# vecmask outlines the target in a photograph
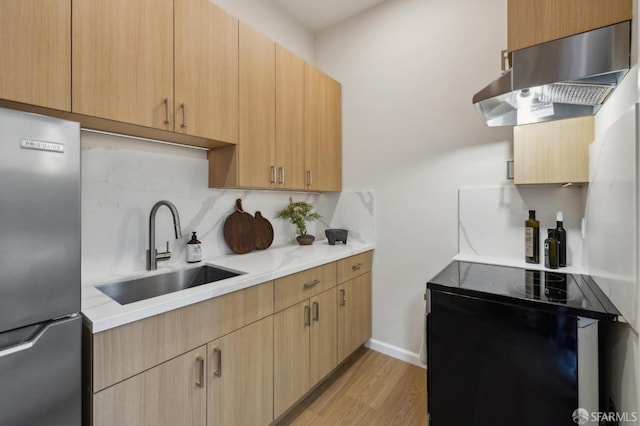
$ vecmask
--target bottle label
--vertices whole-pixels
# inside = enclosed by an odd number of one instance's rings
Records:
[[[534,257],[534,228],[530,227],[525,227],[525,256],[528,257]]]
[[[187,244],[187,262],[196,262],[201,261],[201,244]]]

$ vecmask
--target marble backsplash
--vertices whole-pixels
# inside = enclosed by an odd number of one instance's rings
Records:
[[[203,259],[232,254],[223,239],[223,225],[227,216],[233,212],[236,198],[243,199],[243,209],[253,215],[257,210],[270,221],[274,229],[273,248],[295,243],[295,228],[288,222],[275,218],[275,213],[288,203],[289,197],[310,202],[323,217],[308,226],[308,231],[319,240],[324,240],[324,229],[328,227],[345,227],[350,230],[349,237],[355,241],[373,242],[373,194],[369,192],[347,192],[332,194],[281,191],[231,190],[208,189],[208,162],[204,150],[82,131],[82,282],[93,282],[105,277],[136,274],[145,271],[145,254],[148,247],[149,214],[154,204],[161,199],[171,201],[180,213],[182,239],[175,239],[170,211],[162,206],[156,215],[156,248],[164,250],[168,240],[172,258],[160,265],[178,266],[186,265],[186,243],[194,230],[202,243]]]
[[[581,223],[585,210],[584,187],[576,186],[565,187],[557,186],[521,186],[507,185],[492,187],[465,187],[459,189],[459,253],[463,255],[482,256],[507,259],[524,263],[524,223],[528,218],[528,210],[536,210],[536,217],[540,222],[541,265],[544,265],[544,240],[547,234],[547,228],[556,228],[556,211],[563,211],[563,225],[567,234],[567,265],[579,268],[583,265],[583,242],[581,230]]]

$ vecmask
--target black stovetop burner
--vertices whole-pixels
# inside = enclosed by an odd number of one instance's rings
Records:
[[[597,319],[614,319],[620,314],[589,275],[568,274],[558,271],[544,271],[468,262],[454,261],[427,283],[428,288],[508,303],[514,303],[538,309],[562,312]]]

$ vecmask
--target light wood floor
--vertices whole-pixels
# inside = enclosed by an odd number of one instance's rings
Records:
[[[361,348],[343,365],[284,418],[276,424],[280,426],[291,425],[335,426],[340,425],[380,425],[425,426],[427,421],[426,408],[426,373],[424,369],[365,348]]]

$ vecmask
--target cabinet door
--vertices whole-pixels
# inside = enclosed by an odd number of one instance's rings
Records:
[[[238,141],[238,20],[207,0],[175,0],[175,97],[176,131],[205,138],[235,143]]]
[[[338,286],[338,362],[342,362],[371,336],[371,273],[369,272]]]
[[[155,128],[173,130],[173,0],[73,0],[72,39],[72,112]]]
[[[591,30],[632,19],[632,0],[508,0],[508,50],[512,51]]]
[[[340,191],[342,182],[341,135],[341,85],[324,73],[307,63],[305,67],[305,162],[306,176],[305,188],[310,190],[327,191]]]
[[[514,127],[514,184],[577,183],[589,181],[588,158],[589,145],[594,141],[594,116],[588,116],[571,119],[546,122]]]
[[[276,173],[275,156],[275,43],[243,23],[239,23],[239,137],[237,158],[239,186],[244,187],[267,188],[275,186]]]
[[[304,189],[304,61],[278,44],[276,50],[276,164],[278,168],[277,173],[277,187],[285,189]]]
[[[270,424],[273,419],[273,318],[271,316],[227,335],[207,345],[208,359],[208,382],[209,386],[208,405],[208,426],[219,425],[257,426]]]
[[[334,287],[310,299],[311,307],[310,350],[310,386],[312,387],[333,370],[337,365],[337,324],[336,287]]]
[[[71,0],[0,0],[0,47],[3,59],[0,63],[0,98],[30,104],[67,111],[71,111]]]
[[[108,388],[94,395],[93,400],[93,426],[164,426],[187,425],[200,426],[206,424],[206,398],[205,377],[206,347],[203,346]]]
[[[274,328],[274,419],[279,416],[307,392],[310,386],[309,377],[309,329],[311,321],[310,302],[306,300],[278,313],[273,315]]]

